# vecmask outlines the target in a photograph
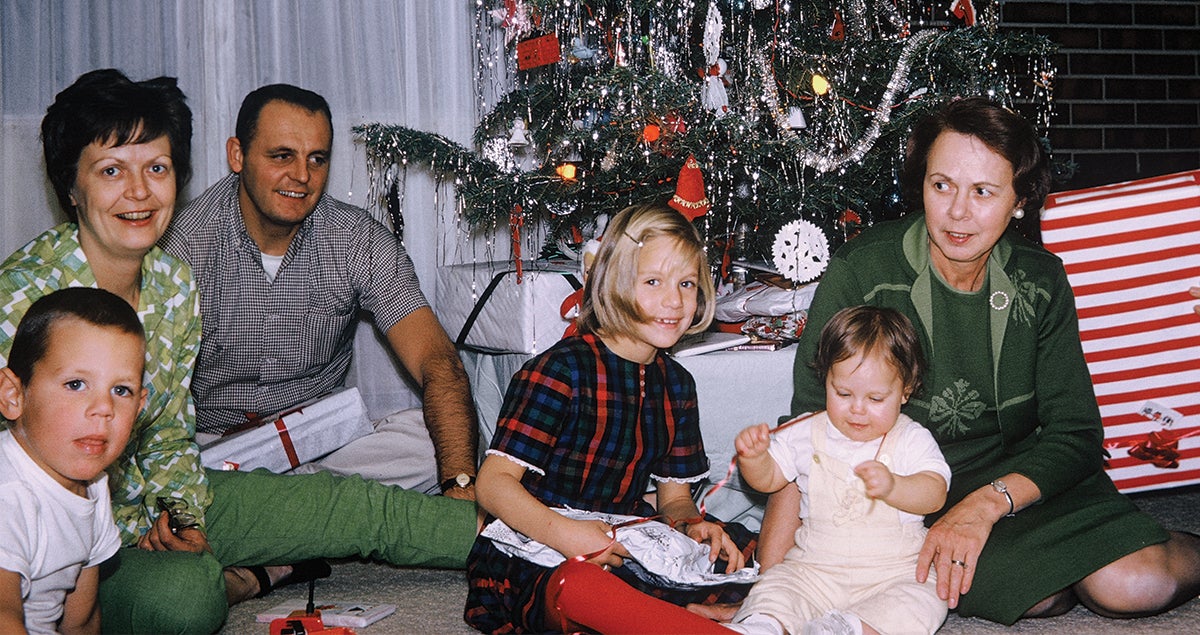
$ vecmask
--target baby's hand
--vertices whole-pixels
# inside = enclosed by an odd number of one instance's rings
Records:
[[[758,424],[744,429],[735,437],[735,448],[738,455],[749,458],[754,458],[760,456],[767,451],[770,445],[770,428],[765,424]]]
[[[884,499],[891,494],[895,484],[895,477],[885,465],[877,461],[865,461],[854,468],[854,473],[864,481],[866,494],[872,498],[879,499]]]

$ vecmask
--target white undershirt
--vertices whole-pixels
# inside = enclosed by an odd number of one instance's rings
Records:
[[[281,266],[284,256],[274,256],[263,253],[261,254],[263,267],[269,281],[273,282]]]

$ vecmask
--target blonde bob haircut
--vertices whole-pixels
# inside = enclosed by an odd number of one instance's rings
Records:
[[[702,240],[692,223],[679,212],[662,204],[642,204],[628,207],[615,216],[607,226],[595,261],[587,277],[578,322],[579,332],[605,336],[636,337],[636,324],[648,322],[650,318],[641,312],[636,300],[638,257],[642,245],[654,238],[667,236],[675,241],[676,254],[681,261],[694,263],[697,274],[697,310],[687,334],[703,331],[711,322],[715,307],[715,293]]]

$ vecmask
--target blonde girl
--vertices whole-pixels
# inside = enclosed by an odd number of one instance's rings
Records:
[[[577,335],[566,338],[525,364],[510,383],[490,449],[480,470],[477,487],[478,503],[495,519],[567,556],[567,563],[553,570],[500,552],[489,538],[479,537],[468,559],[469,592],[465,616],[469,624],[485,632],[538,632],[581,629],[596,632],[702,632],[720,627],[675,605],[702,599],[675,595],[640,582],[621,567],[628,553],[605,522],[568,519],[551,508],[564,508],[660,518],[693,539],[711,546],[710,560],[726,559],[728,572],[742,567],[745,559],[734,539],[720,524],[700,518],[690,487],[707,475],[709,468],[700,434],[695,384],[686,370],[664,352],[684,335],[707,328],[714,311],[714,292],[702,243],[690,221],[667,206],[644,205],[627,208],[610,222],[585,287]],[[655,506],[644,500],[651,481],[655,486]],[[644,593],[667,597],[672,604]]]

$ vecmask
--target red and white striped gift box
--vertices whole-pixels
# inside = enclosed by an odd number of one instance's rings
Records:
[[[1062,258],[1076,297],[1083,348],[1100,406],[1109,454],[1108,472],[1120,490],[1132,492],[1200,482],[1200,318],[1192,310],[1197,301],[1188,294],[1189,287],[1200,284],[1200,169],[1136,181],[1049,195],[1041,222],[1044,245]]]

